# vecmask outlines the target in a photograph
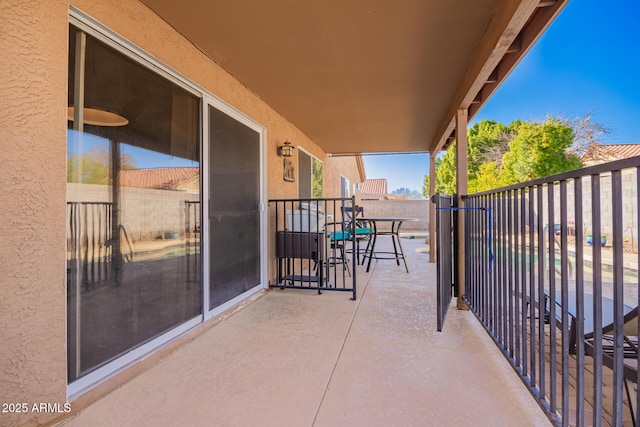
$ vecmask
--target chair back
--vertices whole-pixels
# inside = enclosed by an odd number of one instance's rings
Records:
[[[341,209],[344,223],[348,226],[352,225],[351,224],[353,220],[358,221],[358,217],[363,219],[364,215],[364,210],[362,206],[355,206],[355,208],[350,206],[342,206]],[[357,222],[355,226],[358,226]]]

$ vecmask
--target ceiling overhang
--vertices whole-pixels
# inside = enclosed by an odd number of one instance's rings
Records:
[[[567,0],[402,0],[395,2],[383,0],[327,0],[323,2],[284,0],[269,2],[260,0],[216,1],[206,0],[141,0],[195,45],[302,131],[327,153],[342,154],[397,152],[435,152],[445,147],[453,134],[455,110],[466,108],[471,119],[559,12]]]

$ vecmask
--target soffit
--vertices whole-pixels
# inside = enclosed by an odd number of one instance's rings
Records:
[[[469,79],[469,70],[495,15],[507,4],[517,13],[517,5],[531,2],[512,0],[328,0],[320,2],[293,0],[264,1],[258,0],[213,1],[208,0],[142,0],[145,4],[200,49],[302,131],[328,153],[423,152],[431,150],[449,129],[445,127],[454,117],[448,117],[455,98],[470,97],[467,93],[459,93],[462,82]],[[526,18],[514,25],[521,28],[535,7],[528,6]],[[506,38],[513,40],[517,33],[512,23]],[[480,67],[477,72],[492,72]]]

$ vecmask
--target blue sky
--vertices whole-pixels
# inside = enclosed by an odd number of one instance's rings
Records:
[[[471,124],[484,119],[494,120],[507,124],[516,119],[543,121],[548,115],[568,119],[584,116],[591,111],[592,120],[605,126],[610,132],[602,142],[607,143],[640,143],[640,0],[620,0],[608,3],[592,0],[572,0],[475,117]],[[365,156],[365,166],[368,178],[387,178],[389,191],[402,187],[420,190],[423,177],[429,170],[428,155]]]

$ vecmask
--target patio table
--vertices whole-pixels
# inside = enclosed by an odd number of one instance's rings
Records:
[[[406,272],[409,272],[405,257],[399,237],[399,231],[403,222],[417,222],[418,218],[394,217],[364,217],[362,218],[357,218],[361,221],[370,223],[372,230],[372,237],[370,241],[370,246],[363,257],[369,257],[366,270],[368,273],[370,270],[371,262],[374,257],[377,259],[395,259],[397,264],[400,265],[400,259],[403,260]],[[376,251],[376,244],[378,236],[390,236],[392,240],[394,251]],[[391,229],[380,230],[378,226],[379,223],[391,223]]]

